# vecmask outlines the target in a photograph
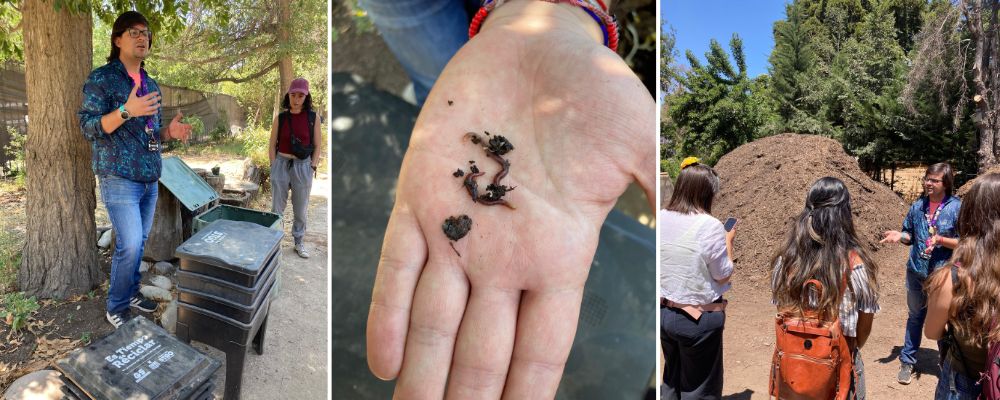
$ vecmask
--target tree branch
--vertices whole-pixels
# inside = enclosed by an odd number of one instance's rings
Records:
[[[237,78],[223,77],[211,79],[206,81],[206,83],[214,83],[225,82],[240,83],[252,80],[264,75],[274,69],[280,64],[280,60],[276,61],[263,69],[255,73],[245,77],[241,78]]]

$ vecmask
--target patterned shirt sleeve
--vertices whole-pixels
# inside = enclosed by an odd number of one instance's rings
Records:
[[[852,267],[850,278],[850,287],[854,294],[858,312],[873,314],[880,310],[878,303],[878,293],[872,286],[869,278],[869,274],[867,268],[864,264],[859,264]]]
[[[909,237],[909,242],[904,244],[908,245],[912,245],[915,239],[914,230],[914,224],[912,218],[915,213],[919,213],[918,202],[915,202],[908,211],[904,219],[902,228],[902,232],[907,234]]]
[[[83,102],[78,114],[81,130],[85,138],[90,141],[94,141],[100,138],[107,137],[108,134],[104,131],[101,125],[101,119],[106,112],[104,107],[106,98],[104,89],[101,85],[96,72],[92,72],[88,78],[83,88]]]

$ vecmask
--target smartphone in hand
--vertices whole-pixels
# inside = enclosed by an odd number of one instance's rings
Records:
[[[724,229],[728,232],[731,231],[736,224],[737,220],[736,218],[730,217],[725,221],[724,225]]]

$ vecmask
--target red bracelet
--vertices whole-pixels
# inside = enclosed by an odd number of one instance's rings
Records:
[[[602,30],[604,41],[604,45],[608,47],[613,51],[617,52],[619,37],[617,24],[613,16],[610,15],[605,4],[602,0],[542,0],[552,3],[566,3],[578,6],[582,8],[598,23]],[[505,3],[507,0],[485,0],[483,5],[477,12],[470,24],[469,33],[469,39],[473,38],[479,31],[488,14],[494,9]]]

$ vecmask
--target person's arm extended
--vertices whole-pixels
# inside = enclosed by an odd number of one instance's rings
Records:
[[[957,248],[959,240],[958,238],[951,238],[940,236],[936,236],[936,245],[940,245],[953,250]]]
[[[927,312],[924,329],[924,335],[931,340],[940,340],[944,335],[946,325],[950,316],[950,307],[953,294],[953,290],[950,267],[945,267],[940,269],[931,275],[928,287]]]
[[[873,323],[874,315],[875,314],[859,312],[856,330],[856,342],[859,349],[863,347],[870,335]]]

